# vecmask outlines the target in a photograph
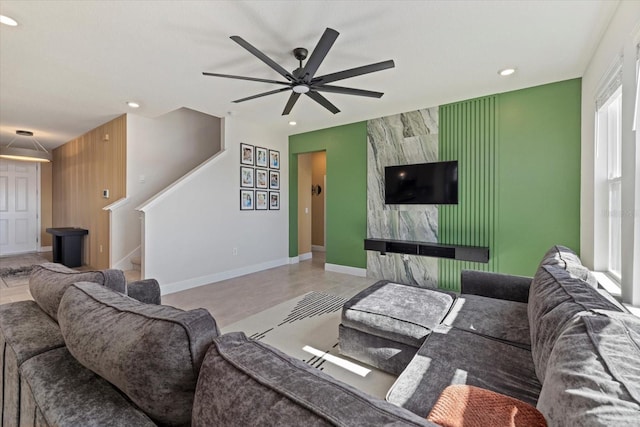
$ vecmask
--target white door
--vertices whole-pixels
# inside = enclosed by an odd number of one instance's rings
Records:
[[[29,252],[35,252],[37,248],[38,215],[37,184],[37,163],[6,160],[0,158],[0,255],[5,255]]]

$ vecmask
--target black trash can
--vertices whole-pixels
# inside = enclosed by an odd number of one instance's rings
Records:
[[[53,262],[60,263],[68,267],[78,267],[82,265],[82,257],[84,236],[88,234],[88,230],[80,228],[70,227],[62,227],[60,228],[47,228],[46,232],[53,235]]]

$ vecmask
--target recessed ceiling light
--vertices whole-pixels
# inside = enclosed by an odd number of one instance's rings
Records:
[[[127,102],[127,105],[131,108],[139,108],[140,106],[140,104],[132,101],[128,101],[130,102]]]
[[[515,68],[506,68],[498,71],[498,74],[502,76],[507,76],[511,75],[516,72]]]
[[[9,17],[4,15],[0,15],[0,23],[10,26],[16,26],[19,24],[15,20]]]
[[[298,123],[295,121],[289,121],[289,125],[294,126]]]

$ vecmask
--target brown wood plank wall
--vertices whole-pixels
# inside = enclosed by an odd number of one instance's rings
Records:
[[[85,240],[83,262],[95,269],[104,269],[110,267],[110,234],[109,213],[102,208],[126,196],[126,115],[123,115],[53,150],[52,192],[53,196],[53,227],[79,227],[88,229],[89,233]],[[109,189],[109,199],[103,198],[102,193],[104,189]],[[107,134],[109,139],[105,140]]]

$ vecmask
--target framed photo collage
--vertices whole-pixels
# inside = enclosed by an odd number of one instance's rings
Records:
[[[240,211],[257,210],[280,210],[280,152],[278,151],[252,145],[240,143]]]

